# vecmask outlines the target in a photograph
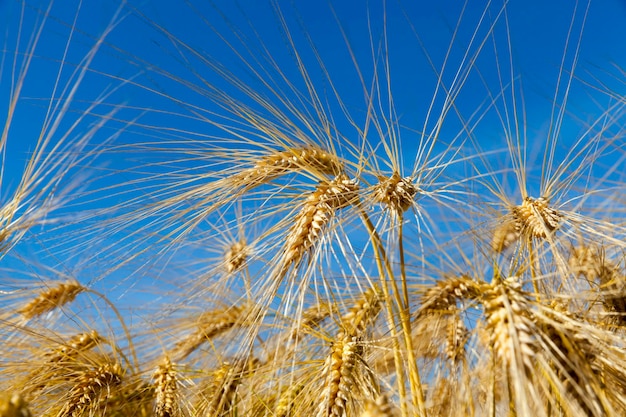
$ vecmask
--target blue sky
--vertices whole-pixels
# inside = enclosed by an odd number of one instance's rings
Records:
[[[489,94],[499,94],[498,66],[505,86],[514,79],[517,86],[515,100],[523,99],[529,130],[529,139],[540,145],[549,124],[553,102],[562,103],[564,90],[555,90],[559,74],[567,78],[586,14],[575,78],[567,106],[582,120],[572,128],[573,134],[594,120],[615,101],[608,95],[593,89],[602,79],[615,94],[624,97],[626,83],[611,76],[626,66],[626,2],[617,0],[595,1],[587,9],[587,3],[566,1],[539,1],[511,2],[496,24],[492,37],[484,37],[502,5],[497,1],[490,6],[479,29],[475,30],[485,9],[485,1],[468,1],[452,46],[451,41],[463,4],[455,0],[386,2],[386,27],[383,23],[382,3],[357,1],[317,2],[299,1],[278,2],[291,36],[321,99],[327,103],[337,126],[348,139],[354,133],[338,107],[329,82],[313,53],[317,51],[348,112],[359,121],[366,109],[359,71],[369,87],[375,66],[372,45],[380,45],[385,27],[387,32],[391,92],[402,129],[406,155],[411,155],[437,82],[437,75],[429,65],[427,55],[439,71],[449,46],[451,51],[442,79],[449,86],[467,50],[476,51],[476,43],[469,43],[473,32],[486,41],[475,67],[457,99],[458,110],[467,118],[479,107],[488,114],[476,131],[484,148],[503,147],[503,131],[487,105]],[[78,13],[71,43],[65,52],[70,23],[75,19],[78,2],[60,1],[53,5],[33,60],[9,136],[2,189],[3,202],[21,174],[28,152],[33,150],[56,76],[66,84],[76,67],[113,18],[116,23],[97,54],[57,135],[72,125],[78,113],[107,92],[104,102],[92,110],[94,115],[82,121],[77,133],[118,105],[117,121],[110,121],[93,140],[97,144],[109,139],[126,121],[150,124],[158,128],[148,130],[128,125],[113,142],[119,144],[131,144],[146,140],[147,132],[160,141],[173,138],[165,129],[185,129],[182,139],[225,134],[206,123],[187,119],[194,105],[204,117],[227,114],[215,103],[183,83],[204,88],[203,81],[235,98],[254,106],[251,100],[205,65],[205,57],[253,89],[277,101],[260,81],[273,77],[276,86],[284,89],[286,99],[295,102],[295,94],[270,64],[270,57],[294,87],[306,95],[306,89],[285,34],[271,3],[250,0],[205,2],[189,7],[182,2],[160,1],[131,1],[117,13],[115,2],[84,2]],[[1,0],[0,5],[4,58],[0,88],[0,112],[6,113],[15,50],[24,52],[30,36],[48,3],[28,2],[18,44],[20,2]],[[114,152],[90,162],[84,189],[91,180],[101,189],[136,176],[124,171],[167,156]],[[17,254],[23,256],[42,252],[38,237],[47,232],[37,227]],[[112,195],[107,199],[92,201],[81,209],[119,203],[129,197]],[[571,24],[571,30],[564,71],[560,69]],[[115,175],[104,176],[105,169],[112,169]],[[509,102],[513,100],[509,89],[504,95]],[[385,69],[379,60],[377,70]],[[169,39],[159,27],[171,34]]]

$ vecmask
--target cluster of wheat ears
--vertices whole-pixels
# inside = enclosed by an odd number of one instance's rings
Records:
[[[218,24],[190,4],[185,5],[231,57],[219,60],[204,43],[192,44],[130,4],[122,4],[100,35],[78,29],[79,10],[73,23],[55,19],[52,3],[46,10],[15,2],[14,32],[7,32],[2,62],[5,125],[0,141],[3,165],[23,156],[10,154],[22,142],[34,143],[19,175],[1,173],[0,244],[2,271],[0,294],[0,417],[137,416],[371,417],[446,416],[626,416],[626,193],[626,141],[621,122],[626,99],[595,76],[578,78],[577,63],[588,3],[570,10],[563,56],[543,129],[527,125],[522,79],[516,71],[507,4],[487,3],[475,19],[454,15],[448,48],[434,58],[419,45],[424,34],[405,17],[424,63],[414,74],[430,74],[433,84],[424,115],[408,115],[395,104],[394,59],[392,24],[373,22],[386,14],[385,5],[368,5],[369,62],[360,61],[335,13],[324,24],[337,28],[361,108],[333,73],[331,61],[275,1],[272,16],[292,66],[279,65],[261,31],[245,31],[213,8]],[[32,78],[50,24],[62,39],[61,55],[43,61],[53,72],[47,98],[36,101],[43,110],[36,141],[26,140],[18,128]],[[177,69],[156,64],[110,39],[128,21],[142,26]],[[569,95],[577,85],[599,112],[569,112]],[[98,69],[100,55],[132,66],[134,75]],[[92,100],[80,97],[81,87],[95,78],[108,81]],[[623,71],[607,68],[608,77],[619,86]],[[150,104],[136,105],[132,97],[148,98]],[[83,58],[69,58],[76,44]],[[469,113],[463,100],[477,100]]]

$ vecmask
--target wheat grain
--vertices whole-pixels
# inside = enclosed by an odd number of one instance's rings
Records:
[[[458,314],[452,314],[446,324],[446,345],[445,352],[454,366],[464,355],[465,349],[465,345],[468,339],[468,332],[466,326],[460,318]]]
[[[111,388],[120,384],[122,380],[122,368],[117,364],[105,364],[94,370],[85,372],[78,376],[76,384],[70,390],[67,401],[58,417],[77,417],[83,414],[84,411],[100,401],[102,397],[107,398],[110,394]]]
[[[503,281],[505,282],[497,282],[490,286],[485,288],[482,295],[487,323],[487,330],[491,332],[491,342],[495,353],[508,367],[523,367],[526,371],[532,369],[532,358],[534,354],[533,325],[529,318],[525,300],[516,293],[518,285],[514,283]],[[523,363],[517,362],[520,357]]]
[[[77,295],[86,290],[82,285],[75,281],[69,281],[61,283],[42,292],[35,298],[17,310],[19,314],[28,319],[40,316],[45,313],[49,312],[73,301]]]
[[[562,214],[554,208],[550,207],[549,200],[543,197],[535,199],[531,197],[526,197],[523,202],[519,205],[511,207],[509,215],[504,217],[499,226],[495,229],[492,241],[492,249],[497,252],[502,252],[515,242],[522,236],[529,238],[545,239],[557,229],[562,218]]]
[[[236,406],[236,395],[243,378],[250,375],[258,365],[258,362],[253,359],[247,360],[239,360],[234,363],[224,362],[220,368],[214,372],[211,386],[207,389],[209,401],[206,405],[205,417],[218,417],[237,414],[235,410]]]
[[[524,235],[545,239],[551,233],[557,229],[562,216],[558,211],[550,207],[548,199],[542,197],[535,199],[531,197],[526,197],[521,205],[512,208],[512,212],[515,217],[518,230]]]
[[[445,314],[456,310],[457,301],[472,300],[476,300],[482,292],[484,284],[474,280],[464,274],[460,276],[454,276],[438,281],[435,286],[429,288],[422,298],[420,306],[417,313],[418,317],[425,314],[434,313]]]
[[[494,230],[492,241],[492,248],[495,252],[500,253],[509,247],[520,238],[520,228],[516,220],[505,217]]]

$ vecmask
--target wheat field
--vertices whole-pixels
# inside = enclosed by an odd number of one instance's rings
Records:
[[[503,1],[429,2],[182,2],[175,4],[126,1],[101,3],[16,1],[0,5],[6,16],[0,70],[0,110],[5,116],[0,145],[3,168],[0,175],[0,417],[54,416],[263,417],[626,416],[626,216],[625,68],[615,59],[587,62],[585,50],[594,47],[600,4],[582,1],[542,7]],[[555,26],[523,30],[524,15],[533,10]],[[618,19],[626,15],[623,7],[602,5]],[[546,45],[546,51],[520,52],[524,44]],[[526,60],[535,53],[541,72]]]

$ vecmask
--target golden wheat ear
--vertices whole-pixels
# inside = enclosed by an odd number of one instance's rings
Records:
[[[365,407],[359,417],[398,417],[398,412],[397,407],[394,406],[386,395],[382,395],[373,400],[366,400]]]
[[[205,343],[220,336],[235,327],[245,325],[249,320],[249,315],[252,310],[251,305],[245,304],[240,306],[233,306],[206,311],[198,316],[195,320],[194,330],[189,334],[176,343],[171,353],[172,357],[177,361],[181,361],[196,351]]]
[[[357,377],[357,364],[360,359],[362,351],[361,341],[356,338],[349,338],[345,337],[334,341],[331,348],[331,352],[326,361],[324,368],[324,373],[326,377],[325,384],[324,394],[319,405],[319,410],[316,417],[345,417],[348,407],[355,397],[353,390]]]
[[[79,373],[75,378],[73,385],[69,392],[65,403],[57,417],[75,417],[82,416],[85,411],[95,408],[102,403],[107,401],[110,396],[113,389],[121,384],[124,372],[119,364],[113,363],[106,363],[95,369]]]
[[[563,215],[557,210],[551,207],[548,199],[541,197],[536,199],[531,197],[526,197],[522,203],[516,206],[510,207],[510,214],[503,217],[501,222],[494,231],[492,242],[492,249],[497,252],[501,252],[505,250],[518,240],[522,236],[528,239],[545,239],[552,235],[559,227]]]
[[[296,172],[301,171],[312,175],[321,179],[325,176],[335,176],[343,172],[343,164],[337,156],[318,148],[308,147],[310,148],[294,148],[276,152],[263,157],[255,163],[254,167],[246,169],[230,178],[232,183],[236,188],[241,188],[248,190],[289,172]]]
[[[233,244],[228,247],[224,254],[224,263],[226,271],[230,274],[234,273],[244,266],[248,258],[249,254],[249,247],[245,239],[242,239],[237,242]]]
[[[17,309],[17,312],[27,319],[38,317],[72,302],[80,293],[85,291],[84,287],[76,281],[67,281],[51,287],[39,293],[39,295],[28,303]]]
[[[154,412],[154,417],[175,417],[179,415],[179,405],[177,400],[178,390],[178,375],[173,364],[171,362],[169,357],[165,356],[161,364],[159,364],[152,377],[154,384],[155,399]]]
[[[320,183],[314,192],[310,194],[296,218],[294,224],[287,237],[282,262],[281,272],[285,270],[292,264],[297,267],[304,256],[312,250],[322,235],[324,229],[337,210],[348,206],[356,201],[358,188],[357,183],[342,174],[330,181]]]
[[[373,198],[374,202],[381,204],[390,210],[396,213],[402,213],[408,210],[413,205],[415,196],[417,195],[419,190],[413,183],[413,179],[409,177],[402,177],[396,170],[390,177],[380,177],[379,182],[374,188]]]
[[[30,417],[32,416],[23,397],[19,394],[13,394],[5,393],[0,395],[0,417]]]

